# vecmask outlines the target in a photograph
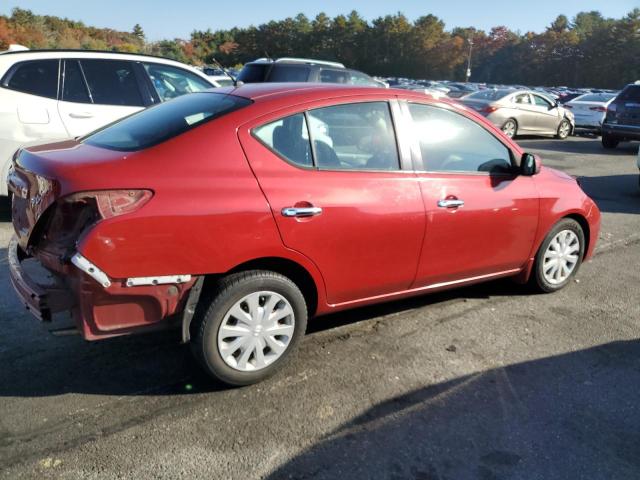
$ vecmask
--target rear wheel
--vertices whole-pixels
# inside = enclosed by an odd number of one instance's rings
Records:
[[[275,272],[255,270],[230,275],[219,282],[215,292],[202,308],[195,320],[195,335],[192,341],[192,351],[208,373],[216,379],[230,385],[237,386],[247,385],[264,380],[282,367],[306,331],[307,313],[305,299],[297,286],[289,279]]]
[[[513,119],[509,119],[502,125],[501,129],[506,136],[510,138],[514,138],[517,134],[517,122]]]
[[[571,125],[569,121],[565,119],[560,122],[560,123],[557,130],[556,137],[558,139],[566,139],[569,135],[571,131]]]
[[[617,147],[619,143],[618,139],[607,134],[602,134],[602,139],[601,139],[603,147],[607,149],[613,149]]]
[[[585,248],[585,237],[581,225],[573,219],[565,218],[557,223],[549,233],[540,247],[536,256],[532,280],[537,287],[544,292],[554,292],[566,286],[575,275],[581,264]]]

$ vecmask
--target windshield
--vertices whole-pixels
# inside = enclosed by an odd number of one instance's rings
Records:
[[[467,96],[465,99],[480,100],[499,100],[507,95],[513,91],[509,90],[496,90],[490,89],[492,90],[484,90],[476,92]]]
[[[134,114],[93,133],[82,139],[83,143],[106,149],[122,151],[138,151],[163,142],[214,119],[250,104],[250,100],[241,97],[207,92],[185,95]]]

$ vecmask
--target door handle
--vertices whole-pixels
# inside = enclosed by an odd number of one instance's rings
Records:
[[[93,118],[94,115],[92,113],[86,112],[77,113],[75,112],[71,112],[73,113],[69,113],[69,115],[71,118],[80,119],[84,119]]]
[[[318,207],[304,207],[300,208],[294,207],[286,207],[281,210],[281,214],[286,217],[309,217],[318,215],[322,213],[322,208]]]
[[[464,205],[464,201],[459,199],[445,199],[443,200],[439,200],[437,204],[439,206],[437,207],[446,208],[455,208],[460,207]]]

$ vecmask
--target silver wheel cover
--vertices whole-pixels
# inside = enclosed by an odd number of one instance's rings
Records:
[[[567,279],[575,269],[578,263],[581,245],[578,236],[571,230],[562,230],[554,236],[544,253],[542,271],[544,278],[549,284],[558,285],[566,281]]]
[[[295,315],[292,307],[288,300],[280,294],[270,291],[259,291],[247,295],[235,303],[225,315],[218,331],[217,340],[218,351],[225,363],[233,369],[245,372],[257,371],[267,367],[281,357],[288,347],[292,339],[295,328]]]

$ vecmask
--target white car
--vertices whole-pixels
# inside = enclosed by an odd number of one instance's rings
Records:
[[[596,133],[600,133],[607,109],[608,105],[613,101],[616,96],[614,93],[589,93],[577,97],[564,104],[564,107],[570,109],[575,118],[575,129],[580,130],[591,131]]]
[[[11,51],[0,54],[0,196],[8,195],[6,180],[11,158],[19,147],[52,142],[81,136],[144,108],[184,94],[212,88],[217,86],[208,76],[194,68],[175,61],[151,56],[105,52],[48,50],[44,51]]]

